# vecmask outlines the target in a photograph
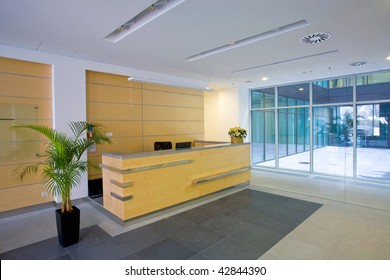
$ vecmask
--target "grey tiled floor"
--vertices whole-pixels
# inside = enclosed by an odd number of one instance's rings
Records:
[[[90,260],[97,259],[142,259],[146,260],[187,259],[257,259],[322,206],[320,204],[249,189],[247,189],[181,213],[112,237],[97,225],[81,229],[79,243],[65,248],[59,245],[57,238],[52,238],[29,245],[0,254],[0,259],[86,259]]]

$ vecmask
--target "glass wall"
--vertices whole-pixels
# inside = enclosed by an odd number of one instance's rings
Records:
[[[353,113],[353,106],[322,106],[313,108],[313,172],[325,173],[342,176],[353,176],[353,123],[352,119]]]
[[[356,145],[357,149],[356,156],[356,177],[365,179],[384,180],[390,180],[390,152],[389,127],[388,123],[390,119],[390,72],[367,75],[361,75],[357,76],[356,94],[357,107],[356,105],[356,136]]]
[[[309,163],[310,159],[310,153],[308,153],[310,147],[309,120],[310,84],[308,83],[294,85],[282,86],[278,88],[278,157],[278,167],[287,169],[291,169],[309,171],[310,169]]]
[[[390,182],[390,140],[389,136],[390,106],[390,72],[377,73],[330,79],[263,89],[251,90],[252,138],[252,164],[258,166],[294,170],[350,178],[370,179]]]
[[[251,95],[252,104],[252,109],[258,109],[252,111],[251,118],[252,130],[252,163],[259,163],[269,161],[275,159],[275,114],[275,109],[268,109],[275,107],[275,101],[274,88],[269,88],[271,89],[254,90]],[[274,166],[273,161],[270,166]]]

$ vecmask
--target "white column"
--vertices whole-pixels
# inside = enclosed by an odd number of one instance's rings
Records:
[[[72,133],[68,125],[69,121],[86,121],[86,89],[85,68],[78,64],[63,60],[63,62],[59,62],[54,65],[52,70],[53,72],[53,96],[52,100],[53,104],[53,128],[59,131],[62,131],[72,136]],[[82,178],[79,186],[73,189],[71,193],[72,200],[88,196],[88,174],[85,174]],[[87,160],[87,155],[85,154],[82,159]],[[56,198],[56,201],[59,202],[61,198]]]

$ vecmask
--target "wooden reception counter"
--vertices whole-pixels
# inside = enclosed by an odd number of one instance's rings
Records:
[[[171,206],[203,196],[229,187],[244,183],[250,183],[250,147],[249,143],[233,145],[229,144],[209,146],[178,150],[165,150],[152,152],[132,154],[103,154],[102,160],[103,178],[103,207],[124,221]]]

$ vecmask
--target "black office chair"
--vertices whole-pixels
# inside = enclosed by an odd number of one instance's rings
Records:
[[[166,141],[164,142],[154,142],[154,149],[155,151],[159,150],[163,150],[172,149],[172,142]]]
[[[191,148],[192,146],[192,142],[188,141],[190,142],[177,142],[175,145],[175,149],[184,149]]]

